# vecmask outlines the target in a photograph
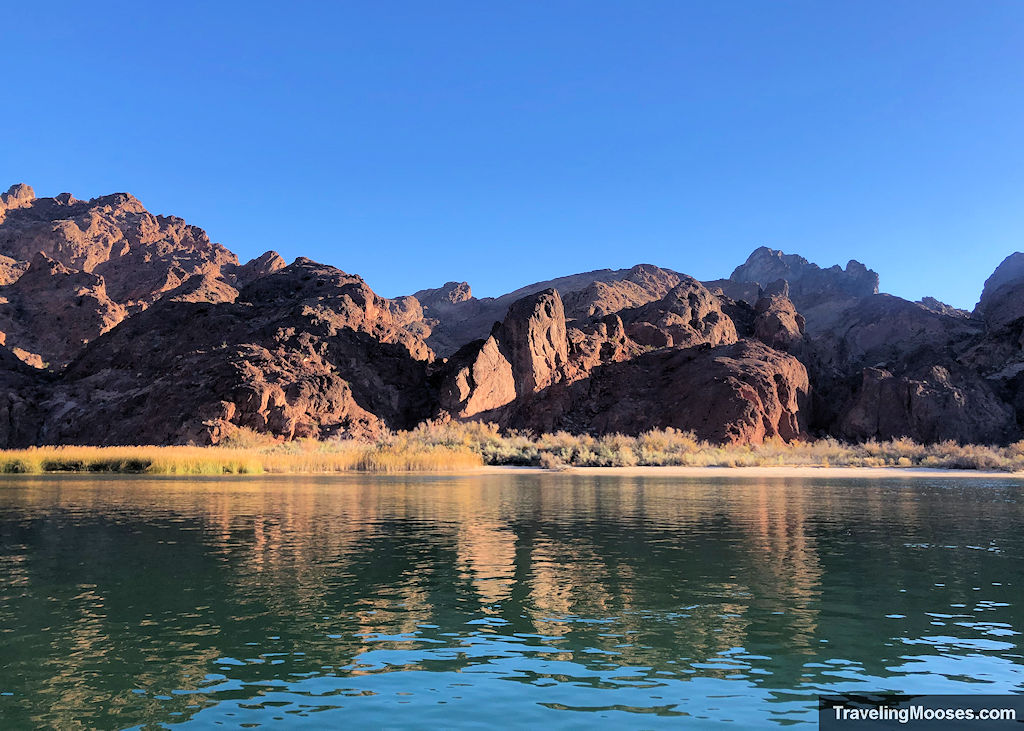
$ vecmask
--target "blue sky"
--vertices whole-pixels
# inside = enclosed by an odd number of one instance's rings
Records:
[[[273,248],[289,259],[303,254],[360,275],[388,297],[455,279],[469,281],[478,295],[493,295],[564,273],[650,262],[706,278],[725,276],[759,244],[801,254],[825,266],[857,258],[881,273],[883,290],[914,299],[931,294],[958,306],[973,307],[984,280],[1004,256],[1024,246],[1024,5],[1015,0],[899,2],[682,1],[406,2],[378,1],[326,3],[16,3],[3,10],[4,91],[0,108],[0,185],[28,181],[41,196],[70,191],[81,199],[119,190],[135,193],[153,212],[183,216],[246,259]]]

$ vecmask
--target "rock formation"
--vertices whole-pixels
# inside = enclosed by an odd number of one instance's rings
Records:
[[[780,292],[762,297],[757,301],[754,311],[753,334],[757,339],[774,348],[788,352],[804,339],[805,321],[786,294]]]
[[[813,331],[826,328],[842,318],[844,310],[861,298],[878,293],[879,275],[856,260],[850,260],[845,269],[837,265],[824,269],[800,256],[761,246],[750,254],[746,262],[735,269],[730,277],[733,282],[758,283],[763,286],[780,279],[788,283],[790,299],[805,318],[808,326]]]
[[[735,269],[730,277],[732,282],[757,282],[763,285],[779,280],[785,280],[788,284],[792,299],[799,304],[804,300],[819,300],[827,296],[843,295],[861,297],[878,293],[879,275],[856,260],[850,260],[844,270],[837,265],[824,269],[800,256],[764,247],[760,247],[750,254],[746,262]]]
[[[288,267],[242,288],[234,301],[198,302],[171,298],[129,318],[90,345],[59,376],[41,405],[43,417],[38,440],[47,443],[215,443],[234,427],[245,427],[286,439],[299,437],[374,436],[388,429],[410,428],[430,415],[433,401],[427,382],[427,361],[432,355],[420,338],[392,316],[391,302],[375,295],[360,278],[301,258]]]
[[[684,276],[667,269],[641,264],[628,269],[592,271],[532,284],[496,298],[473,298],[468,283],[450,282],[438,289],[421,290],[414,295],[422,304],[431,333],[426,342],[439,356],[446,357],[468,342],[486,337],[495,323],[503,320],[510,306],[524,297],[549,289],[557,291],[562,300],[568,322],[583,321],[615,312],[626,307],[635,307],[664,297]]]
[[[719,299],[694,279],[680,275],[680,281],[660,299],[607,315],[600,309],[581,327],[566,328],[561,299],[554,288],[515,301],[489,337],[465,347],[449,360],[440,390],[442,407],[457,418],[484,418],[511,427],[542,430],[563,429],[600,433],[614,432],[635,433],[659,426],[693,430],[701,439],[759,442],[772,437],[791,439],[805,435],[809,389],[806,369],[794,358],[753,340],[738,341],[734,322],[722,311]]]
[[[120,192],[83,202],[66,193],[52,198],[37,198],[29,185],[14,185],[0,197],[0,328],[5,333],[8,347],[34,366],[64,366],[84,345],[131,314],[145,309],[166,293],[180,289],[189,279],[217,279],[230,286],[243,284],[285,265],[273,251],[241,267],[235,255],[219,244],[212,243],[204,231],[177,218],[151,215],[134,196]],[[60,334],[38,327],[41,317],[60,328]],[[202,289],[198,281],[189,286],[195,291]]]
[[[789,440],[805,436],[809,389],[807,373],[798,359],[755,341],[743,340],[721,347],[665,348],[654,350],[627,361],[595,367],[585,378],[545,390],[516,405],[503,422],[509,424],[526,424],[539,431],[564,430],[576,432],[636,434],[649,429],[670,427],[692,431],[700,438],[723,442],[759,443],[774,436]]]
[[[1014,408],[999,399],[983,379],[968,373],[953,374],[946,367],[934,365],[903,376],[896,376],[884,369],[866,368],[863,372],[862,382],[836,427],[837,435],[850,440],[883,439],[910,436],[923,443],[950,440],[978,443],[1005,443],[1018,433]]]
[[[660,426],[691,430],[701,439],[742,442],[827,435],[854,440],[908,437],[921,441],[1010,442],[1024,437],[1024,254],[1012,254],[991,275],[973,314],[927,297],[915,303],[878,292],[878,275],[855,261],[825,269],[795,255],[761,247],[727,279],[700,282],[679,272],[646,264],[619,270],[598,270],[537,283],[496,298],[475,298],[467,282],[454,281],[404,297],[382,299],[355,275],[301,257],[289,266],[273,251],[242,265],[231,252],[179,218],[152,215],[127,193],[80,201],[68,194],[39,199],[30,187],[19,184],[0,196],[0,447],[48,443],[216,443],[242,426],[284,439],[374,436],[431,418],[482,419],[510,428],[635,433]]]
[[[563,304],[556,290],[548,289],[513,302],[503,320],[486,339],[472,343],[455,354],[448,364],[441,388],[441,406],[461,418],[502,407],[520,397],[550,386],[562,378],[568,359],[568,342]]]

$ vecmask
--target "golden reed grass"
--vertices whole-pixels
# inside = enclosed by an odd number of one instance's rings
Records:
[[[455,471],[475,468],[483,465],[480,456],[470,452],[439,448],[398,451],[373,444],[347,444],[343,447],[327,450],[277,451],[273,449],[177,446],[97,447],[63,446],[0,451],[0,473],[100,472],[175,475],[203,475],[287,473],[330,473],[354,471],[385,472],[436,471]]]
[[[427,422],[410,431],[387,435],[374,442],[301,440],[284,442],[241,428],[220,447],[148,446],[100,447],[66,446],[0,451],[0,473],[117,472],[180,475],[367,472],[460,471],[487,465],[523,465],[559,469],[572,466],[628,467],[633,466],[685,466],[708,467],[759,466],[922,467],[1024,472],[1024,441],[1005,446],[963,445],[950,441],[926,445],[905,439],[849,444],[831,438],[792,442],[771,440],[759,445],[722,445],[699,440],[691,433],[670,429],[648,431],[638,436],[608,435],[600,437],[562,433],[536,435],[526,431],[503,431],[493,424]]]

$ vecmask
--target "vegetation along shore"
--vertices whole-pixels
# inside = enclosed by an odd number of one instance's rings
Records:
[[[300,440],[281,442],[242,428],[218,446],[133,446],[109,447],[55,446],[0,451],[0,472],[34,474],[64,472],[138,473],[180,475],[369,472],[454,472],[490,466],[527,466],[555,469],[574,467],[630,468],[635,467],[827,467],[922,468],[1011,472],[1024,471],[1024,441],[1005,446],[963,445],[950,441],[925,446],[907,438],[846,444],[831,438],[788,442],[773,439],[761,444],[718,444],[696,439],[692,433],[670,429],[649,431],[635,437],[619,435],[594,436],[559,433],[536,435],[520,431],[503,431],[493,424],[454,423],[424,424],[413,430],[392,434],[372,442]]]

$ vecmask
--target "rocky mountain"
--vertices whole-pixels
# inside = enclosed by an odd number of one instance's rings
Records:
[[[0,341],[29,365],[63,367],[90,342],[129,316],[143,310],[168,293],[183,288],[196,288],[203,280],[236,287],[284,266],[284,261],[272,251],[243,266],[227,248],[212,242],[204,231],[176,217],[151,215],[136,198],[123,192],[80,202],[67,192],[52,198],[37,198],[32,188],[24,184],[12,186],[0,199]]]
[[[303,258],[248,284],[233,299],[210,302],[163,298],[145,311],[131,317],[91,344],[44,389],[38,440],[47,443],[212,443],[239,426],[285,438],[371,437],[389,429],[410,428],[433,414],[433,400],[426,377],[432,353],[424,346],[418,304],[379,298],[360,278]]]
[[[216,443],[243,426],[284,439],[369,437],[431,419],[482,419],[510,428],[631,433],[672,426],[715,441],[750,442],[828,435],[854,440],[907,436],[923,441],[1010,442],[1021,438],[1024,419],[1024,253],[1009,256],[986,283],[978,307],[971,314],[927,297],[915,303],[878,292],[878,274],[857,262],[823,268],[799,256],[760,247],[726,279],[701,282],[671,269],[644,264],[621,270],[598,270],[537,283],[496,298],[475,298],[468,283],[454,282],[396,299],[381,298],[359,277],[301,257],[289,266],[273,251],[243,265],[231,252],[179,218],[152,215],[132,195],[116,194],[81,202],[68,194],[38,199],[30,187],[19,184],[0,196],[0,447],[50,443]]]

